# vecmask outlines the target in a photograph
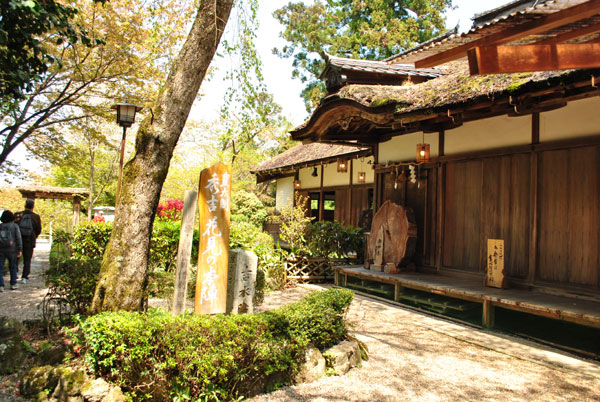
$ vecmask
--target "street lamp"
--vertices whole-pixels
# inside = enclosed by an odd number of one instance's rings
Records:
[[[127,128],[131,126],[135,122],[135,118],[136,112],[142,111],[142,107],[131,104],[124,102],[126,103],[121,103],[111,106],[111,109],[117,110],[117,123],[123,128],[123,132],[121,144],[121,150],[119,168],[118,175],[117,194],[117,200],[119,196],[121,184],[123,163],[124,159],[124,155],[126,136],[126,132]]]

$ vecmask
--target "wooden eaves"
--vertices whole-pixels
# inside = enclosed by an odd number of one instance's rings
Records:
[[[516,89],[511,86],[511,76],[485,76],[485,84],[505,81],[498,90],[486,92],[476,89],[481,80],[469,82],[465,62],[454,62],[463,69],[436,80],[415,86],[415,91],[394,97],[394,91],[409,90],[412,88],[358,86],[345,88],[318,108],[306,123],[291,132],[292,138],[296,140],[330,143],[346,143],[354,140],[358,145],[368,146],[385,141],[394,136],[418,132],[438,132],[458,127],[466,122],[499,115],[520,116],[551,110],[565,106],[568,101],[599,95],[600,70],[580,70],[562,73],[558,72],[536,73],[545,77],[537,81],[528,81],[530,76],[516,76],[514,82],[519,83],[522,78],[525,82]],[[450,94],[448,101],[418,103],[419,96],[429,95],[433,92],[440,94],[445,91]],[[380,92],[379,98],[371,96],[368,101],[361,100],[358,94],[367,87]],[[463,95],[453,98],[451,94],[457,89],[451,85],[476,88]],[[388,104],[379,107],[379,100],[387,94],[390,98]],[[447,87],[435,81],[446,80]]]
[[[471,74],[489,74],[570,69],[593,68],[600,67],[600,0],[552,0],[513,13],[473,29],[464,35],[441,39],[423,48],[394,57],[390,63],[400,63],[413,62],[416,68],[432,67],[467,56]]]

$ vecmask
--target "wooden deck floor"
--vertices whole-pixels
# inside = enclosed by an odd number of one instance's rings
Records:
[[[494,308],[499,307],[579,324],[596,328],[600,328],[600,302],[596,302],[547,294],[539,292],[519,289],[497,289],[484,286],[480,281],[476,280],[421,273],[412,273],[390,274],[368,270],[361,266],[339,266],[334,268],[336,285],[346,287],[348,283],[348,277],[364,279],[394,285],[394,300],[399,301],[403,288],[407,288],[483,304],[483,311],[482,324],[486,327],[494,327]]]

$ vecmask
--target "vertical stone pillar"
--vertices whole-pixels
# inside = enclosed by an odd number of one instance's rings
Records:
[[[252,251],[237,249],[229,251],[227,294],[226,312],[236,314],[249,313],[253,313],[254,309],[253,301],[255,292],[255,285],[257,272],[258,258]]]
[[[175,283],[175,289],[173,303],[173,314],[177,315],[182,314],[185,310],[185,306],[187,291],[187,286],[194,231],[195,213],[197,206],[197,192],[193,190],[187,190],[185,194],[181,228],[177,259]]]

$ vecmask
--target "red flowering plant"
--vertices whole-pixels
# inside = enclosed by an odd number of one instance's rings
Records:
[[[177,200],[168,200],[159,204],[157,210],[157,215],[160,220],[171,221],[179,221],[181,218],[182,212],[184,205],[183,201]]]

